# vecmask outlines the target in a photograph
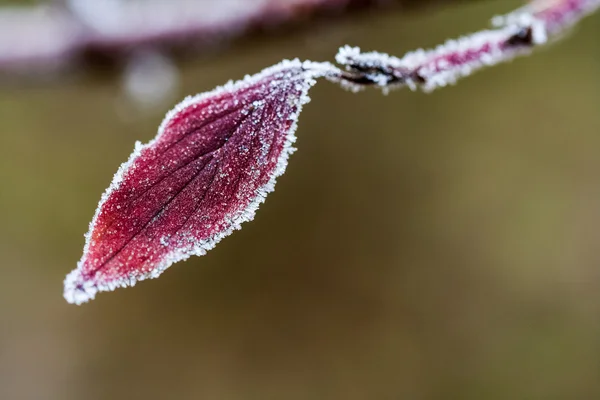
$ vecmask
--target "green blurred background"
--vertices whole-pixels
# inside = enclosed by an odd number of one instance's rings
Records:
[[[119,164],[127,159],[135,140],[150,140],[169,105],[151,112],[129,111],[123,103],[119,77],[92,74],[47,84],[11,84],[0,88],[0,266],[0,399],[291,399],[389,400],[401,399],[600,399],[600,15],[588,19],[569,37],[529,57],[479,73],[455,86],[429,95],[402,90],[385,96],[374,90],[354,95],[324,81],[316,86],[300,119],[297,147],[286,172],[254,220],[203,257],[176,264],[158,279],[103,295],[79,308],[62,299],[62,280],[78,261],[95,206]],[[290,57],[330,61],[339,46],[347,43],[397,54],[484,27],[490,16],[519,7],[519,1],[491,1],[404,12],[367,12],[297,30],[245,39],[223,51],[182,62],[179,96],[201,92]]]

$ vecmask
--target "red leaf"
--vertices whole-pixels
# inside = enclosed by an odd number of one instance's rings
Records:
[[[138,142],[128,161],[120,167],[110,186],[102,197],[86,238],[84,253],[76,269],[67,276],[64,283],[64,296],[68,302],[80,304],[94,298],[97,292],[134,285],[137,280],[157,277],[172,264],[193,255],[202,255],[246,221],[253,219],[256,210],[267,194],[274,189],[275,179],[284,172],[288,157],[294,150],[296,121],[303,105],[309,100],[307,93],[315,78],[324,74],[323,64],[305,63],[295,60],[280,63],[244,80],[186,99],[167,114],[155,139],[143,146]]]

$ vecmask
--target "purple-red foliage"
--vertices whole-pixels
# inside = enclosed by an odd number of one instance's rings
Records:
[[[79,304],[93,298],[97,292],[132,285],[138,280],[157,276],[173,263],[193,255],[202,255],[244,222],[252,219],[258,206],[273,189],[276,177],[284,172],[292,147],[298,114],[308,99],[307,92],[314,82],[314,78],[322,74],[316,64],[296,60],[283,62],[256,75],[185,100],[168,113],[155,139],[145,145],[137,144],[129,160],[121,166],[107,192],[103,195],[88,232],[83,256],[76,269],[66,277],[64,294],[67,301]]]

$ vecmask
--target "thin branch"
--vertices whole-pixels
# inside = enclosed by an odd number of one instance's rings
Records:
[[[341,48],[336,57],[337,62],[347,68],[344,72],[332,70],[328,75],[329,79],[338,82],[352,90],[359,90],[366,86],[376,86],[386,91],[392,88],[407,86],[412,89],[421,88],[426,92],[455,83],[458,78],[466,76],[479,69],[511,60],[516,56],[529,54],[532,49],[560,37],[567,30],[600,7],[600,0],[536,0],[528,5],[505,16],[495,17],[492,22],[496,29],[485,30],[447,42],[431,50],[419,49],[400,58],[377,52],[361,52],[359,48],[347,46]]]

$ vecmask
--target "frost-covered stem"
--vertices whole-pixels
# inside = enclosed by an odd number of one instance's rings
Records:
[[[493,65],[510,60],[519,55],[527,54],[534,48],[560,36],[564,31],[600,7],[600,0],[535,0],[528,5],[505,16],[495,17],[492,21],[496,28],[482,31],[447,42],[431,50],[419,49],[400,58],[377,52],[361,52],[359,48],[347,46],[341,48],[336,57],[337,62],[346,67],[346,71],[336,76],[330,74],[329,78],[353,90],[358,90],[366,86],[377,86],[386,91],[391,88],[407,86],[414,90],[419,87],[426,91],[430,91],[454,83],[458,78],[466,76],[483,67]]]

